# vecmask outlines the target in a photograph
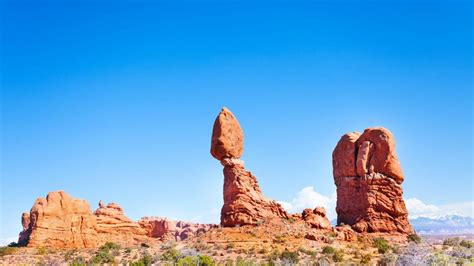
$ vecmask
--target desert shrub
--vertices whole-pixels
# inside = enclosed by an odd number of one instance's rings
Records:
[[[336,249],[334,247],[330,246],[324,246],[322,250],[322,253],[325,254],[331,254],[335,253]]]
[[[124,252],[127,254],[130,254],[132,250],[130,247],[126,247],[128,248],[125,248]]]
[[[77,257],[76,257],[71,261],[67,264],[70,266],[86,266],[86,262],[84,258],[80,256],[79,256]]]
[[[199,258],[199,265],[206,266],[212,266],[216,265],[215,261],[210,257],[205,255],[201,255],[197,258]]]
[[[465,240],[461,240],[463,241],[460,241],[459,245],[466,248],[472,248],[474,245],[473,241]]]
[[[405,248],[401,250],[401,254],[398,256],[396,264],[399,265],[428,265],[429,263],[432,259],[433,254],[432,256],[431,250],[429,247],[422,245],[418,245],[411,243],[413,244],[410,244]]]
[[[440,253],[436,253],[434,254],[429,259],[428,265],[450,265],[450,258],[448,255]]]
[[[448,252],[449,255],[453,257],[465,259],[469,259],[469,261],[472,257],[472,250],[469,249],[461,246],[457,246],[452,249],[452,250]]]
[[[390,248],[390,246],[386,240],[384,238],[378,237],[373,239],[373,246],[377,248],[379,253],[381,254],[385,254]]]
[[[180,256],[180,252],[173,248],[170,249],[166,250],[165,252],[161,254],[161,260],[166,261],[177,261]]]
[[[19,244],[15,242],[12,242],[8,244],[7,247],[19,247],[20,245]]]
[[[298,250],[298,252],[311,256],[315,256],[316,254],[316,252],[314,251],[309,250],[302,247],[299,247]]]
[[[344,259],[344,251],[341,249],[335,251],[332,257],[334,262],[342,262]]]
[[[117,244],[113,242],[106,242],[105,244],[99,247],[99,251],[107,251],[107,252],[111,250],[116,250],[120,249],[120,246]]]
[[[280,254],[280,258],[284,263],[282,264],[288,264],[286,263],[293,264],[297,264],[299,260],[299,257],[298,252],[291,252],[287,250],[285,250]]]
[[[110,251],[103,249],[98,251],[97,251],[94,256],[90,259],[90,263],[95,264],[105,264],[114,263],[115,261],[115,259],[113,255],[108,252]]]
[[[448,238],[443,241],[443,245],[446,246],[455,246],[459,244],[460,242],[460,238],[458,237],[454,237],[456,238]]]
[[[367,254],[362,254],[361,256],[360,263],[363,264],[369,264],[371,260],[371,256],[368,252]]]
[[[176,265],[181,266],[190,266],[199,265],[198,262],[198,257],[194,256],[188,256],[180,258],[179,258],[176,263]]]
[[[226,249],[231,249],[235,248],[235,243],[228,243],[226,247]]]
[[[6,247],[0,247],[0,257],[2,257],[6,255],[10,255],[15,254],[15,253],[17,249],[13,247],[8,247],[8,246]]]
[[[421,243],[422,241],[420,236],[415,233],[411,233],[413,234],[410,234],[407,236],[407,240],[411,242],[413,242],[417,244]]]
[[[47,254],[47,249],[44,247],[38,247],[36,251],[37,255],[43,255]]]
[[[379,261],[379,264],[382,265],[394,265],[397,260],[397,256],[395,254],[391,253],[386,253],[382,255]]]
[[[141,242],[140,247],[145,248],[149,248],[150,246],[146,243],[142,243]]]

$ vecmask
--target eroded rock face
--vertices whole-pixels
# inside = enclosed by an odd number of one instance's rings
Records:
[[[146,242],[147,238],[146,230],[141,227],[138,223],[133,221],[124,215],[123,209],[117,203],[110,203],[106,205],[101,201],[99,203],[99,208],[95,210],[94,215],[96,216],[97,224],[97,230],[100,242],[105,242],[110,241],[118,243],[129,243]]]
[[[334,178],[337,189],[337,202],[336,211],[338,215],[338,224],[344,223],[350,225],[356,232],[382,232],[393,233],[397,232],[407,234],[413,231],[408,219],[408,214],[402,197],[403,193],[401,185],[403,181],[403,174],[395,152],[395,141],[392,134],[385,128],[378,127],[366,129],[363,134],[351,133],[344,135],[337,145],[333,153],[333,170]]]
[[[40,246],[44,247],[67,248],[93,248],[97,246],[97,224],[95,216],[93,215],[87,202],[79,199],[73,199],[63,191],[49,192],[46,198],[38,198],[35,202],[29,214],[25,213],[22,216],[22,220],[23,230],[20,234],[19,243],[25,245],[32,247],[36,247]]]
[[[332,229],[332,226],[329,220],[326,216],[326,210],[322,207],[317,207],[313,210],[308,208],[308,209],[303,210],[302,215],[302,219],[309,225],[313,228],[318,229],[328,229],[328,230]]]
[[[217,226],[213,224],[204,224],[192,223],[180,221],[173,221],[166,218],[158,217],[142,217],[138,222],[141,227],[145,229],[149,237],[158,238],[162,240],[174,240],[178,241],[187,239],[196,236],[201,233],[207,232],[211,229]]]
[[[243,161],[237,159],[241,156],[243,149],[243,132],[238,122],[235,117],[227,108],[223,108],[215,121],[211,143],[211,153],[216,159],[220,160],[224,168],[224,204],[221,211],[221,222],[222,226],[254,225],[268,218],[279,217],[288,218],[287,214],[280,204],[263,196],[255,176],[250,172],[245,170]]]

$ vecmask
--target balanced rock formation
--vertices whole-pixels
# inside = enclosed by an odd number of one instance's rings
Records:
[[[192,223],[180,221],[173,221],[166,218],[156,217],[142,217],[138,222],[142,228],[146,230],[148,236],[154,238],[158,238],[161,240],[173,240],[177,241],[184,240],[196,236],[201,233],[207,232],[212,228],[214,228],[217,226],[213,224],[204,224]]]
[[[326,216],[326,210],[322,207],[317,207],[313,210],[309,208],[303,210],[302,215],[302,219],[309,225],[313,228],[318,229],[326,229],[331,230],[332,226],[329,220]]]
[[[211,145],[211,152],[212,156],[219,160],[224,167],[224,204],[221,211],[221,225],[230,227],[240,225],[254,225],[268,218],[272,218],[279,217],[288,218],[287,214],[280,204],[263,196],[255,176],[250,172],[245,170],[243,161],[239,160],[243,150],[243,132],[238,122],[233,114],[227,108],[223,108],[217,117],[214,124]]]
[[[19,244],[35,247],[41,246],[44,247],[67,248],[92,248],[97,246],[98,239],[97,236],[97,226],[96,217],[93,215],[87,202],[79,199],[73,199],[63,191],[49,192],[46,198],[38,198],[31,209],[30,213],[24,213],[22,216],[23,231],[20,233]]]
[[[123,209],[117,203],[110,203],[106,205],[101,201],[99,203],[99,208],[94,212],[97,222],[97,231],[99,236],[100,242],[112,241],[118,243],[147,242],[147,231],[139,225],[139,223],[133,221],[124,215]]]
[[[337,191],[337,202],[336,211],[338,215],[338,224],[349,224],[356,232],[381,232],[410,234],[413,230],[408,220],[408,214],[402,197],[403,191],[401,185],[404,179],[400,165],[396,155],[394,137],[387,129],[380,127],[366,129],[363,134],[355,132],[343,135],[333,151],[333,173]]]

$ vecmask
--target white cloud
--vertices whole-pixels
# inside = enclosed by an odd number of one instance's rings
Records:
[[[288,212],[293,213],[302,212],[303,209],[308,208],[314,209],[315,207],[320,206],[324,207],[326,209],[328,218],[331,220],[337,217],[335,211],[336,199],[336,195],[335,193],[330,197],[321,194],[315,191],[313,186],[308,186],[299,191],[295,196],[290,202],[278,201]]]
[[[442,217],[448,215],[456,215],[474,217],[474,201],[460,202],[456,203],[439,205],[427,204],[420,200],[416,198],[412,198],[405,200],[406,205],[410,218],[426,217],[431,218],[437,218]]]

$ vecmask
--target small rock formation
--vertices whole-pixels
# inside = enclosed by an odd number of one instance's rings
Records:
[[[302,215],[302,219],[309,225],[313,228],[318,229],[328,229],[328,230],[332,229],[332,226],[329,220],[326,216],[326,210],[322,207],[317,207],[313,210],[309,208],[303,210]]]
[[[93,215],[87,202],[79,199],[73,199],[63,191],[49,192],[46,198],[38,198],[31,209],[30,213],[24,213],[22,216],[23,231],[20,233],[19,244],[34,247],[42,246],[43,247],[68,248],[93,248],[97,246],[97,229],[96,217]]]
[[[101,200],[99,203],[99,208],[94,212],[97,222],[97,230],[101,242],[112,241],[118,243],[146,242],[147,238],[146,230],[141,227],[138,223],[133,221],[124,215],[123,209],[117,203],[110,203],[106,206]]]
[[[233,114],[228,109],[224,107],[217,117],[214,124],[211,145],[211,153],[213,157],[220,161],[224,168],[224,204],[221,211],[221,225],[229,227],[240,225],[254,225],[267,218],[279,217],[288,218],[287,214],[280,204],[263,196],[255,176],[250,172],[245,170],[243,161],[239,160],[243,150],[243,132],[238,122]]]
[[[196,236],[201,233],[207,232],[212,228],[214,228],[217,226],[213,224],[205,224],[191,223],[180,221],[173,221],[166,218],[156,217],[142,217],[138,222],[143,229],[147,231],[147,236],[154,238],[158,238],[162,240],[174,240],[178,241],[183,240]]]
[[[395,141],[393,136],[387,129],[380,127],[366,129],[363,134],[355,132],[343,135],[333,151],[333,173],[337,191],[337,202],[336,211],[338,215],[338,224],[343,223],[349,225],[357,232],[381,232],[410,234],[413,230],[408,220],[408,214],[402,197],[403,191],[401,185],[404,179],[402,171],[395,152]]]

